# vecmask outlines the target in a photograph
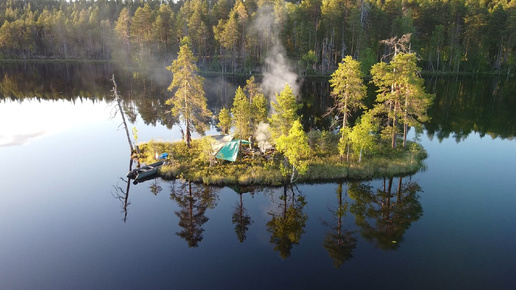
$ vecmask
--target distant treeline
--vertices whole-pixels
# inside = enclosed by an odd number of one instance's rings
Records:
[[[202,70],[226,73],[252,73],[266,64],[269,53],[281,53],[296,62],[298,73],[332,73],[344,56],[350,55],[362,62],[364,71],[391,53],[391,46],[383,41],[411,33],[410,49],[418,54],[423,69],[429,71],[466,72],[509,72],[516,67],[516,0],[305,0],[301,1],[265,0],[189,0],[185,1],[105,0],[37,0],[0,0],[0,59],[78,59],[111,60],[136,64],[170,64],[177,54],[180,38],[189,36],[194,54],[198,57],[198,65]]]

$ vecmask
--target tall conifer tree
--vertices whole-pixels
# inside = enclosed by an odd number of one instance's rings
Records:
[[[173,96],[165,103],[173,106],[171,112],[175,117],[179,117],[185,126],[185,141],[188,147],[190,147],[191,137],[191,130],[203,135],[207,128],[207,120],[213,115],[207,108],[207,103],[203,87],[204,79],[197,74],[198,69],[195,63],[196,59],[193,54],[190,48],[190,42],[187,36],[181,40],[182,44],[177,59],[173,61],[171,66],[166,68],[173,73],[173,79],[167,90],[174,92]]]

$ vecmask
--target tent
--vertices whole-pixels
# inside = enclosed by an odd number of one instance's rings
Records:
[[[216,157],[217,158],[234,162],[237,158],[239,151],[241,147],[241,144],[250,144],[250,142],[245,140],[237,139],[238,140],[233,140],[227,143],[217,152]]]
[[[225,145],[229,142],[233,140],[233,136],[231,135],[212,135],[208,137],[211,137],[213,140],[212,147],[213,155],[214,155]]]

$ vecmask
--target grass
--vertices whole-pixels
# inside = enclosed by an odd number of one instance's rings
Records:
[[[169,152],[170,162],[161,167],[160,174],[163,179],[182,179],[210,185],[273,186],[279,186],[288,182],[290,178],[281,174],[281,167],[284,158],[279,154],[271,155],[267,158],[262,156],[240,158],[235,162],[231,162],[215,159],[212,155],[206,154],[201,140],[193,140],[189,150],[184,142],[157,142],[152,140],[140,145],[140,161],[149,164],[155,162],[156,153]],[[297,182],[305,183],[348,179],[363,180],[375,178],[388,177],[413,174],[424,167],[423,160],[427,157],[426,152],[420,144],[409,142],[405,148],[394,149],[382,147],[377,148],[374,152],[362,157],[362,161],[358,162],[352,155],[349,161],[341,160],[340,156],[336,154],[333,146],[327,146],[326,149],[313,148],[313,154],[309,162],[309,168],[305,175],[298,176]]]

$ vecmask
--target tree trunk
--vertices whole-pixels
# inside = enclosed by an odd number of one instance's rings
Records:
[[[392,138],[391,142],[391,146],[393,149],[396,148],[396,142],[397,136],[396,131],[397,121],[397,117],[396,114],[393,118],[392,125],[392,134],[391,138]],[[396,113],[396,109],[394,112]]]
[[[112,79],[114,87],[113,86],[113,90],[115,97],[115,98],[117,101],[119,110],[122,117],[123,122],[126,133],[126,134],[130,148],[132,154],[134,150],[130,136],[125,118],[125,117],[121,104],[122,100],[118,95],[117,90],[117,86],[114,75],[112,75]]]
[[[405,101],[404,116],[404,125],[403,142],[403,148],[407,147],[406,146],[406,139],[408,128],[408,97],[405,97]]]
[[[350,147],[349,143],[347,146],[347,150],[346,159],[348,163],[349,161]]]
[[[185,137],[186,144],[188,148],[191,148],[191,143],[190,145],[191,139],[190,124],[190,120],[188,119],[186,119],[186,139]]]
[[[347,103],[348,99],[346,96],[345,99],[344,106],[343,113],[344,111],[343,116],[343,128],[345,128],[347,124]]]

